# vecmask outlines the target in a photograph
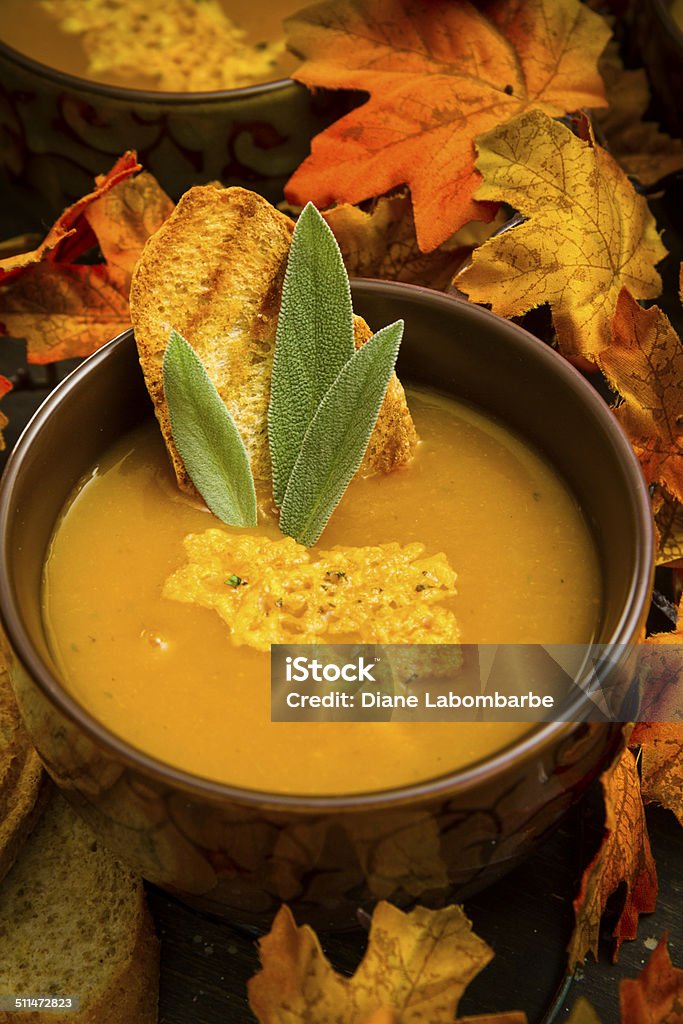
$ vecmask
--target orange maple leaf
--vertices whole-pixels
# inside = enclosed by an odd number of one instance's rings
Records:
[[[249,1004],[261,1024],[280,1024],[284,1021],[327,1024],[331,1021],[356,1021],[360,1024],[416,1024],[428,1020],[433,1024],[526,1024],[526,1015],[517,1013],[471,1017],[453,1022],[454,1012],[467,985],[494,956],[490,948],[472,932],[471,927],[460,906],[433,910],[418,907],[407,914],[387,902],[379,902],[375,908],[365,957],[352,978],[338,975],[324,955],[315,932],[307,926],[297,927],[289,908],[284,905],[276,916],[270,933],[259,941],[262,970],[248,982]]]
[[[613,934],[616,940],[615,959],[622,940],[635,938],[639,913],[651,913],[655,908],[657,892],[656,871],[650,848],[635,758],[630,750],[625,749],[612,766],[601,777],[605,809],[604,837],[595,856],[584,872],[578,894],[574,902],[576,922],[569,948],[569,968],[584,961],[588,951],[598,960],[598,943],[600,922],[610,896],[624,883],[626,888],[625,902]]]
[[[617,418],[631,440],[648,483],[658,482],[663,484],[675,498],[683,502],[683,346],[665,314],[657,306],[645,311],[625,287],[620,293],[613,321],[613,341],[611,346],[599,355],[599,364],[610,383],[625,401],[616,410]]]
[[[3,436],[3,432],[9,422],[7,416],[0,410],[0,452],[6,448],[5,441]],[[4,397],[12,388],[12,383],[4,376],[0,374],[0,398]]]
[[[622,980],[620,984],[620,996],[621,1024],[680,1024],[683,1019],[683,969],[673,967],[667,947],[668,936],[665,932],[638,978]]]
[[[108,174],[97,179],[95,190],[65,211],[39,246],[32,251],[0,260],[0,329],[2,333],[26,339],[29,363],[47,363],[61,359],[88,355],[130,325],[128,295],[132,269],[148,236],[160,226],[173,209],[173,204],[150,174],[141,172],[134,153],[123,156]],[[98,245],[105,262],[86,265],[75,261]]]
[[[490,304],[494,312],[506,317],[519,315],[546,302],[551,305],[558,343],[564,355],[593,359],[611,343],[612,319],[621,287],[627,284],[638,297],[652,298],[661,292],[661,280],[653,265],[667,255],[644,197],[637,195],[628,178],[606,151],[597,146],[585,116],[576,122],[582,138],[540,111],[531,111],[477,139],[479,154],[477,165],[485,178],[476,195],[506,202],[528,219],[494,237],[474,251],[472,265],[457,276],[455,282],[473,301]]]
[[[475,169],[474,137],[530,109],[540,109],[553,116],[585,106],[604,106],[604,88],[595,64],[611,33],[604,20],[576,0],[489,0],[476,6],[466,0],[349,0],[313,6],[285,21],[289,47],[305,60],[293,76],[310,87],[361,90],[370,94],[369,100],[313,139],[311,155],[296,171],[285,189],[288,200],[301,205],[310,199],[322,208],[337,202],[356,203],[406,183],[410,188],[420,249],[430,252],[471,219],[490,219],[495,208],[472,197],[481,178]]]

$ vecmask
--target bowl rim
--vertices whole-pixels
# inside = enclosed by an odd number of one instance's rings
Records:
[[[310,795],[266,792],[222,783],[166,763],[116,735],[94,717],[68,691],[37,654],[14,602],[7,569],[8,530],[14,509],[13,492],[22,470],[25,457],[34,439],[46,425],[54,408],[77,388],[93,369],[107,360],[115,348],[132,342],[134,329],[128,328],[88,357],[55,388],[36,411],[13,448],[0,481],[0,620],[14,653],[43,695],[97,746],[105,749],[108,756],[141,774],[200,799],[299,812],[345,812],[397,806],[462,793],[486,782],[513,764],[522,763],[553,741],[573,731],[578,723],[563,721],[541,724],[492,755],[454,772],[388,789],[348,794]],[[351,281],[353,295],[393,292],[398,300],[406,291],[420,302],[459,311],[467,320],[493,320],[501,331],[513,335],[519,344],[562,376],[593,409],[621,458],[622,468],[631,481],[635,516],[640,532],[628,601],[608,643],[623,644],[635,634],[648,601],[654,569],[654,535],[648,491],[635,453],[604,400],[569,362],[524,328],[462,298],[420,286],[398,282],[359,278]]]
[[[204,104],[235,102],[269,93],[285,92],[291,89],[305,90],[305,87],[290,77],[275,79],[271,81],[227,89],[198,91],[169,91],[133,88],[101,83],[66,72],[28,56],[0,39],[0,57],[4,57],[8,62],[18,65],[24,70],[69,89],[91,93],[104,98],[150,105],[177,105],[194,106]]]

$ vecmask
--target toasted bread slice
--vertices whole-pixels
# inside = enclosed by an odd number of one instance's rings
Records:
[[[40,1021],[60,1024],[155,1024],[157,1017],[159,949],[140,880],[104,849],[86,824],[56,792],[45,813],[27,841],[15,865],[0,886],[0,995],[80,997],[80,1012],[0,1011],[0,1024],[23,1024]]]
[[[384,399],[359,472],[363,475],[369,475],[378,471],[386,473],[406,464],[410,461],[418,440],[417,433],[407,405],[404,390],[396,374],[392,373]],[[354,341],[356,350],[372,337],[372,331],[362,318],[354,316]]]
[[[191,188],[181,199],[174,212],[146,244],[133,277],[130,296],[131,314],[144,375],[180,487],[191,494],[194,490],[173,442],[163,390],[163,356],[171,329],[179,331],[195,349],[237,425],[248,452],[257,488],[262,492],[272,484],[267,431],[267,416],[275,338],[285,270],[294,224],[259,195],[242,189],[208,185]],[[400,383],[393,377],[362,471],[388,470],[408,460],[417,439]],[[366,324],[357,317],[355,342],[360,345],[372,334]]]
[[[22,724],[1,650],[0,651],[0,882],[11,868],[24,841],[42,810],[43,797],[47,790],[47,782],[39,759]]]

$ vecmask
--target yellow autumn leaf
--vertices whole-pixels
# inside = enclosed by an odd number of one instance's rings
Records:
[[[336,973],[323,953],[317,936],[308,926],[298,927],[286,905],[277,914],[271,932],[259,942],[262,969],[248,984],[250,1006],[262,1024],[328,1024],[332,1021],[385,1024],[451,1024],[466,986],[493,957],[492,950],[472,932],[470,923],[459,906],[435,910],[419,907],[407,914],[387,902],[380,902],[374,911],[366,955],[351,979]],[[525,1017],[521,1013],[483,1017],[492,1024],[523,1024]]]
[[[584,997],[579,997],[573,1007],[566,1024],[601,1024],[600,1019],[594,1009]]]
[[[596,144],[585,118],[580,125],[584,138],[577,137],[568,128],[539,111],[527,112],[504,126],[479,136],[477,168],[485,179],[476,194],[477,198],[507,202],[528,220],[496,236],[475,251],[472,265],[456,277],[455,282],[473,301],[490,304],[494,312],[509,318],[550,302],[560,350],[567,356],[581,356],[593,361],[611,342],[611,322],[621,288],[626,285],[636,298],[653,298],[661,291],[661,279],[654,267],[666,254],[645,199],[638,195],[614,159]]]

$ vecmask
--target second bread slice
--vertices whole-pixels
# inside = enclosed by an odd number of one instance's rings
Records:
[[[103,847],[90,829],[57,793],[26,843],[17,862],[0,887],[0,995],[80,997],[80,1012],[0,1012],[0,1024],[23,1024],[40,1021],[63,1024],[153,1024],[157,1019],[159,952],[141,881]]]

